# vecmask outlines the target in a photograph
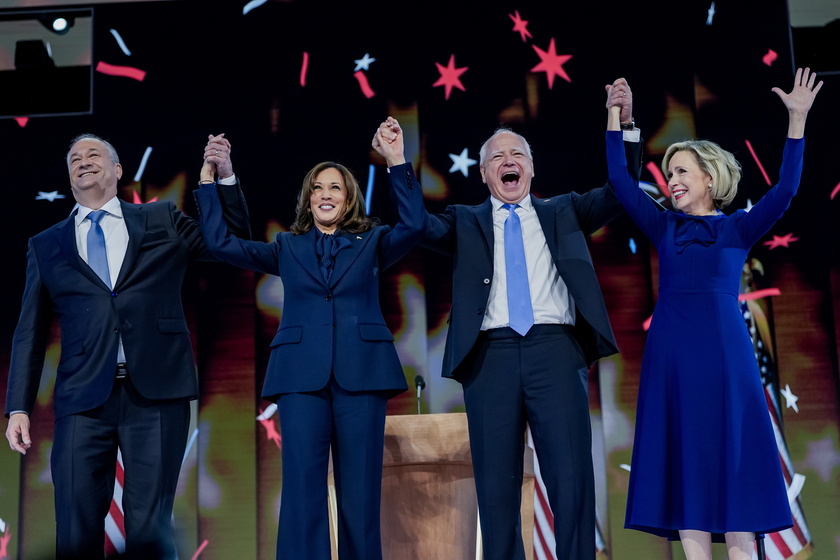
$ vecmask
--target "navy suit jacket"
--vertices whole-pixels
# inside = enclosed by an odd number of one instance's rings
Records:
[[[195,191],[201,225],[209,250],[219,259],[240,267],[281,277],[284,288],[283,312],[278,331],[271,343],[271,351],[262,393],[263,398],[274,400],[283,393],[316,391],[326,387],[332,373],[341,387],[348,391],[384,390],[394,395],[407,389],[405,376],[379,303],[379,283],[381,272],[405,255],[419,240],[422,234],[424,213],[422,191],[409,165],[401,174],[389,174],[399,213],[399,222],[393,227],[380,225],[362,233],[342,233],[351,245],[338,252],[329,283],[325,280],[316,256],[316,230],[299,235],[288,232],[278,234],[274,242],[246,241],[229,234],[224,226],[215,189],[209,186]]]
[[[624,212],[611,185],[607,184],[580,195],[574,192],[546,199],[530,196],[545,236],[556,269],[567,285],[575,305],[575,335],[585,354],[588,364],[618,351],[606,308],[587,246],[587,237]],[[491,284],[494,278],[493,255],[494,240],[491,202],[489,198],[477,206],[451,205],[441,214],[428,216],[422,245],[453,258],[452,305],[442,367],[442,376],[459,379],[459,369],[478,338],[488,301]],[[638,178],[641,155],[641,142],[625,142],[628,162],[636,162],[634,177]]]
[[[198,389],[190,337],[181,301],[181,287],[190,259],[212,260],[203,241],[197,222],[168,202],[133,204],[120,201],[130,241],[114,290],[108,288],[78,254],[75,235],[75,214],[30,239],[27,254],[26,283],[19,322],[14,334],[6,400],[6,414],[19,410],[31,414],[38,391],[53,317],[59,318],[61,333],[61,349],[55,385],[54,404],[56,418],[96,408],[106,401],[113,387],[119,337],[123,340],[129,374],[137,391],[149,399],[191,399],[197,396]],[[237,187],[227,186],[225,209],[227,219],[243,235],[249,236],[247,209]]]

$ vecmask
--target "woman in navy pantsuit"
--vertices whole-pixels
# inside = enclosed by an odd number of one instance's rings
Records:
[[[330,560],[327,484],[329,456],[332,451],[338,514],[338,549],[341,560],[381,560],[380,503],[385,418],[387,399],[408,389],[403,370],[379,304],[379,279],[381,272],[407,253],[419,239],[423,229],[422,191],[410,168],[404,175],[389,177],[399,211],[399,221],[393,228],[366,217],[363,196],[356,180],[346,167],[333,162],[320,162],[306,175],[297,202],[296,219],[289,232],[279,233],[272,243],[240,239],[227,232],[213,178],[212,154],[206,155],[201,187],[196,191],[201,227],[210,252],[222,262],[283,278],[285,298],[281,323],[273,341],[262,396],[278,405],[283,442],[282,451],[283,475],[277,549],[278,560]]]

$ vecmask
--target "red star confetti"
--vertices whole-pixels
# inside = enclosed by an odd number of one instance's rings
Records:
[[[557,55],[556,51],[554,38],[551,38],[547,52],[534,45],[532,45],[542,61],[532,69],[531,72],[546,72],[548,81],[549,89],[553,88],[554,77],[559,76],[569,82],[571,82],[571,80],[563,68],[563,64],[572,58],[572,55]]]
[[[508,14],[510,18],[514,23],[512,31],[520,33],[521,38],[523,42],[526,42],[526,37],[532,38],[532,35],[527,28],[529,22],[522,19],[517,9],[513,14]]]
[[[15,120],[19,126],[19,127],[24,128],[28,123],[29,118],[27,117],[15,117],[14,121]]]
[[[141,198],[137,191],[132,191],[132,202],[135,204],[140,204],[144,202]],[[154,202],[158,200],[158,197],[154,197],[150,200],[145,202]]]
[[[774,249],[778,247],[782,247],[789,248],[789,243],[800,240],[791,233],[782,236],[778,236],[774,235],[772,240],[763,242],[763,244],[769,247],[770,250]]]
[[[113,65],[100,61],[96,67],[96,71],[108,75],[132,78],[138,81],[143,81],[147,72],[134,67]]]
[[[776,52],[771,49],[768,49],[767,53],[762,57],[762,61],[765,65],[770,66],[777,60],[778,56]]]
[[[466,91],[460,80],[461,75],[468,70],[468,67],[455,68],[455,63],[454,54],[452,54],[446,67],[443,66],[439,63],[435,63],[440,74],[440,78],[431,87],[445,86],[445,99],[449,99],[453,86],[463,91]]]

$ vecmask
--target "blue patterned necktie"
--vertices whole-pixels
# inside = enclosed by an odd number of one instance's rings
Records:
[[[88,264],[91,268],[110,289],[111,285],[110,275],[104,233],[99,223],[102,218],[107,212],[104,210],[97,210],[88,214],[91,224],[87,237],[87,248]]]
[[[504,249],[505,255],[509,320],[511,328],[524,337],[534,322],[523,240],[520,220],[514,209],[519,205],[504,204],[503,207],[509,211],[509,215],[504,224]]]

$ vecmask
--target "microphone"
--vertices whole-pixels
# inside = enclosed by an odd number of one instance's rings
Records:
[[[424,380],[421,375],[416,375],[414,379],[417,392],[417,406],[418,414],[420,414],[420,404],[421,394],[426,385]]]

